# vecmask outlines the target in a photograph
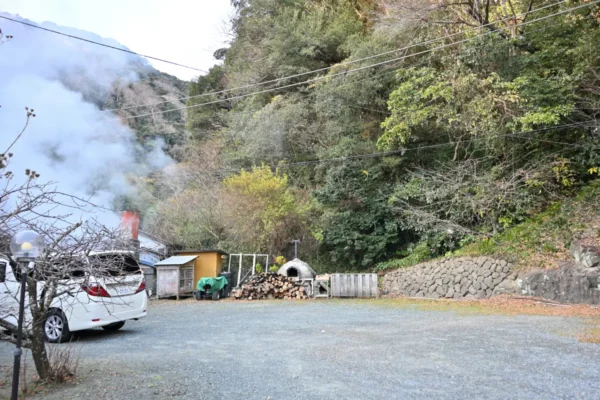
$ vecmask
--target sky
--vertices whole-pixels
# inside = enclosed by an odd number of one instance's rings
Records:
[[[234,13],[229,0],[104,0],[100,1],[78,0],[0,0],[0,10],[26,18],[39,23],[47,21],[61,25],[86,30],[107,38],[112,38],[136,52],[206,70],[216,63],[212,55],[215,50],[226,46],[228,38],[228,22]],[[155,68],[185,80],[189,80],[203,73],[201,72],[150,60]],[[53,35],[47,31],[40,34]]]

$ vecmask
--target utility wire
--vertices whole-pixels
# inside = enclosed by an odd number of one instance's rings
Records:
[[[285,168],[318,164],[330,162],[335,162],[369,158],[376,158],[399,154],[403,154],[414,151],[426,150],[464,143],[470,143],[475,141],[506,137],[512,137],[516,138],[569,146],[576,147],[580,145],[573,143],[553,141],[531,137],[525,135],[572,127],[585,127],[586,125],[595,126],[597,122],[589,121],[565,124],[539,129],[506,134],[501,134],[485,137],[479,137],[463,140],[401,149],[383,152],[362,154],[345,156],[323,159],[318,159],[288,163],[283,163],[283,159],[279,164],[265,164],[273,168]],[[230,168],[221,171],[226,172],[238,172],[243,168],[237,169]]]
[[[392,74],[397,74],[398,71],[394,65],[392,65],[385,69],[365,77],[344,82],[336,85],[335,89],[351,85],[355,85],[362,82],[386,76]],[[224,116],[247,115],[253,115],[263,110],[264,108],[256,110],[234,111],[226,111]],[[302,94],[290,99],[287,99],[278,103],[278,106],[289,104],[293,104],[294,101],[298,99],[303,99],[314,95],[316,93],[312,92],[310,93]],[[389,115],[389,113],[384,110],[367,109],[362,107],[358,103],[354,103],[354,107],[345,103],[343,106],[362,109]],[[425,60],[409,66],[412,68],[418,68],[432,63],[428,60]],[[326,97],[330,96],[347,102],[350,100],[342,96],[337,96],[330,94]],[[539,32],[541,28],[533,28],[531,32]],[[340,79],[346,79],[350,77],[350,75],[346,75]],[[214,118],[221,116],[219,115],[215,115],[211,117]]]
[[[332,75],[326,75],[301,82],[291,84],[278,87],[236,96],[225,99],[223,99],[166,110],[126,117],[121,119],[133,119],[162,114],[169,112],[178,111],[239,99],[280,90],[283,89],[307,84],[334,77],[383,65],[432,52],[438,50],[453,46],[470,41],[476,38],[486,36],[497,32],[495,31],[491,31],[469,38],[447,44],[423,51],[365,66],[340,72]],[[552,14],[530,21],[512,26],[514,28],[527,25],[571,12],[582,8],[591,6],[600,3],[600,0],[595,1]]]
[[[397,69],[393,66],[388,66],[388,68],[375,73],[369,76],[358,79],[355,79],[336,85],[335,88],[339,88],[350,85],[355,85],[365,81],[371,80],[387,76],[391,74],[397,74]],[[223,114],[216,114],[206,118],[219,118],[235,116],[239,115],[242,116],[254,115],[264,110],[264,108],[256,110],[234,111],[227,111]],[[297,100],[307,98],[316,94],[312,92],[310,93],[302,94],[278,103],[278,106],[292,104]],[[389,113],[383,110],[367,109],[364,107],[360,107],[360,103],[352,103],[355,105],[346,104],[342,104],[342,106],[353,108],[357,108],[370,111],[377,112],[382,114],[389,115]],[[415,64],[411,64],[411,68],[417,68],[431,63],[428,59]],[[341,100],[345,103],[350,102],[350,99],[342,96],[337,96],[334,94],[330,94],[325,97],[332,97]],[[537,32],[542,30],[541,28],[535,28],[531,31]],[[341,79],[345,79],[349,78],[349,74],[345,76],[341,77]],[[159,133],[153,133],[156,135],[162,135]],[[579,125],[582,123],[575,123],[575,125]],[[561,125],[561,127],[567,126],[569,125]]]
[[[151,56],[142,54],[126,49],[117,47],[87,39],[77,36],[46,28],[42,27],[38,25],[15,19],[0,15],[0,18],[24,25],[45,31],[64,36],[72,38],[78,40],[116,50],[135,55],[146,58],[181,67],[206,73],[208,71],[201,69],[185,65],[171,61]]]
[[[140,105],[135,105],[119,108],[102,110],[105,111],[116,111],[142,107],[159,105],[168,103],[196,98],[209,96],[226,93],[239,90],[278,82],[298,77],[304,76],[337,68],[390,54],[408,50],[415,47],[422,46],[433,43],[476,30],[480,30],[487,27],[493,26],[499,23],[509,21],[562,4],[568,0],[561,0],[554,3],[538,8],[526,13],[522,13],[483,25],[463,30],[456,33],[414,44],[400,48],[357,59],[347,61],[334,65],[283,77],[261,82],[254,83],[234,88],[188,96],[177,99]]]
[[[346,86],[351,85],[381,77],[397,73],[397,69],[386,69],[374,74],[363,78],[353,80],[338,84],[334,87],[338,88]],[[262,109],[257,110],[235,111],[228,111],[224,114],[227,116],[240,115],[251,115],[261,111]],[[314,93],[305,93],[307,94],[302,94],[296,97],[296,99],[303,99],[314,95]],[[428,61],[424,61],[413,65],[413,67],[417,67],[425,65],[429,63]],[[278,104],[290,104],[294,102],[289,99],[287,99]],[[371,110],[386,114],[388,113],[384,110]],[[348,75],[342,77],[342,79],[346,79],[350,76]],[[219,117],[219,115],[215,115],[211,117],[214,118]],[[339,99],[348,100],[340,96]],[[130,119],[136,116],[131,116],[133,117],[123,119]],[[349,104],[345,106],[351,107]],[[365,109],[364,107],[360,107],[361,109]],[[108,111],[107,109],[102,111]]]
[[[567,124],[510,134],[501,134],[488,137],[481,137],[464,140],[417,147],[401,149],[384,152],[344,156],[325,159],[311,160],[291,163],[265,164],[271,168],[279,168],[284,169],[332,162],[336,162],[361,159],[376,158],[399,154],[403,154],[413,151],[426,150],[464,143],[471,143],[475,141],[497,138],[510,137],[521,139],[565,145],[573,147],[582,146],[575,143],[557,142],[525,136],[520,136],[526,134],[537,133],[570,127],[583,126],[587,124],[595,125],[597,123],[590,121]],[[236,173],[245,168],[241,167],[239,168],[226,168],[215,170],[213,174],[226,173]],[[122,211],[92,203],[91,201],[85,200],[86,203],[95,208],[118,213]]]
[[[345,82],[335,86],[337,88],[355,84],[376,78],[383,77],[388,75],[397,73],[396,69],[391,70],[387,69],[373,75],[363,78]],[[242,115],[253,115],[265,109],[263,108],[257,110],[235,111],[228,111],[224,114],[225,116]],[[294,100],[307,98],[314,95],[314,93],[307,93],[298,96],[293,99],[287,99],[278,103],[278,105],[287,104],[292,104]],[[353,108],[358,108],[388,115],[389,113],[384,110],[378,110],[365,108],[354,102],[354,107],[345,103],[345,106]],[[349,100],[341,96],[337,96],[330,94],[328,96],[342,100]],[[424,62],[413,65],[416,67],[427,64],[429,62]],[[217,114],[213,118],[218,116]],[[347,78],[348,76],[343,77]]]

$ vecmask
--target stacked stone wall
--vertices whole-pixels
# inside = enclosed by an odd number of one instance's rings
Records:
[[[472,299],[489,297],[496,293],[503,293],[506,282],[515,282],[512,273],[512,266],[508,261],[483,256],[481,257],[464,257],[436,260],[397,270],[388,273],[383,277],[382,292],[387,295],[433,298]]]

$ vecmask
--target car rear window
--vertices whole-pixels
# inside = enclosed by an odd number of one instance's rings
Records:
[[[38,273],[37,279],[42,280],[47,279],[46,272],[49,276],[56,277],[62,280],[67,280],[75,278],[81,278],[87,276],[85,271],[86,265],[84,257],[73,257],[59,256],[57,257],[53,257],[46,261],[47,264],[42,269],[43,273],[37,269],[33,272],[41,272],[41,274]]]
[[[123,276],[135,274],[141,274],[142,272],[136,259],[129,255],[115,254],[105,254],[101,255],[89,256],[90,267],[94,274],[109,276]]]

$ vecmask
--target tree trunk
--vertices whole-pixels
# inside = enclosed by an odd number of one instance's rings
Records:
[[[32,326],[31,351],[37,373],[40,379],[43,380],[47,379],[51,368],[47,354],[45,344],[43,328],[45,314],[45,310],[39,308],[37,296],[37,283],[34,279],[30,278],[28,280],[29,308],[32,316]]]

